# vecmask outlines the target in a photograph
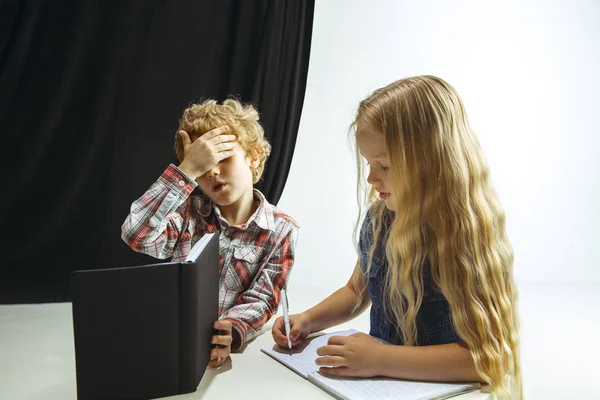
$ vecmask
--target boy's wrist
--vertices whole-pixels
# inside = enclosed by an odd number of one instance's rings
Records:
[[[233,328],[232,329],[232,339],[231,350],[232,352],[236,351],[240,349],[242,345],[242,339],[237,329]]]
[[[196,180],[198,177],[202,175],[196,171],[183,160],[178,166],[178,168],[193,180]]]

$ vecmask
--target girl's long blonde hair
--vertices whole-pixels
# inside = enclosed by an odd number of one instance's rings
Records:
[[[505,231],[505,215],[492,186],[486,161],[477,139],[469,124],[463,104],[455,89],[442,79],[431,76],[420,76],[400,80],[377,90],[359,105],[354,127],[366,127],[384,135],[389,155],[395,217],[390,229],[385,252],[389,265],[385,283],[390,308],[406,345],[417,345],[416,317],[423,299],[423,268],[426,261],[430,263],[433,280],[449,302],[453,326],[458,334],[469,347],[479,375],[497,396],[522,398],[519,355],[517,292],[513,276],[513,252]],[[375,201],[372,187],[370,191],[362,190],[373,215],[374,246],[383,235],[381,222],[386,208],[382,201]],[[364,186],[363,162],[358,154],[359,189]],[[369,251],[371,259],[374,248]]]

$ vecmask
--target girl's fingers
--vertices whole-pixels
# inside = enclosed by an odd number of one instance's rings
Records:
[[[345,366],[345,360],[343,357],[339,356],[326,356],[324,357],[316,358],[315,363],[320,366],[331,367],[336,367]]]

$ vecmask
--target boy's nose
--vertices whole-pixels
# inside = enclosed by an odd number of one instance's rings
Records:
[[[211,168],[207,173],[207,177],[210,178],[214,177],[219,175],[219,171],[218,167],[214,166],[216,167]]]

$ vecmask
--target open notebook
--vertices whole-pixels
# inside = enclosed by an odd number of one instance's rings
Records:
[[[352,400],[372,399],[429,400],[441,400],[479,389],[480,385],[477,383],[455,384],[420,382],[383,378],[356,379],[352,378],[330,378],[323,375],[318,372],[319,367],[315,363],[318,348],[327,344],[328,339],[332,336],[348,336],[359,331],[351,329],[315,337],[308,339],[298,348],[291,350],[283,349],[276,345],[271,348],[262,348],[261,351],[272,357],[303,377],[339,399]]]

